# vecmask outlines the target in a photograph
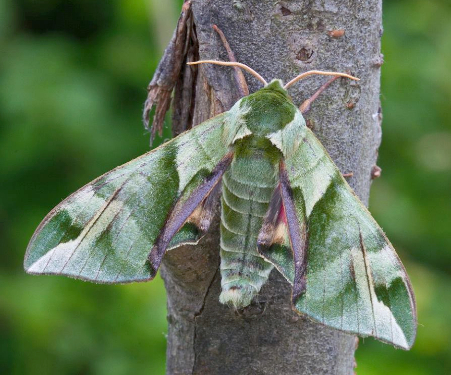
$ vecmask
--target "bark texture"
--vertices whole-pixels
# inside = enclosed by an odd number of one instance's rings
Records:
[[[185,48],[192,51],[195,45],[200,59],[216,59],[227,60],[226,52],[212,26],[216,23],[225,34],[238,61],[247,64],[267,79],[279,78],[286,82],[301,72],[314,69],[348,72],[360,78],[359,82],[337,79],[314,104],[306,116],[309,124],[342,172],[354,174],[348,180],[363,202],[367,203],[373,167],[376,161],[380,137],[381,114],[379,104],[381,13],[381,0],[297,0],[289,1],[255,0],[193,0],[191,5],[193,32]],[[167,374],[352,374],[354,367],[354,352],[357,344],[356,337],[322,326],[296,314],[291,308],[289,284],[275,270],[252,305],[239,313],[217,301],[220,291],[218,226],[198,246],[181,248],[167,253],[163,262],[162,272],[168,295],[168,314],[169,330],[167,356]],[[194,105],[189,101],[191,110],[186,116],[187,128],[231,107],[238,98],[231,68],[203,65],[196,74],[183,78],[183,69],[178,83],[179,93],[188,92],[195,97]],[[295,103],[301,103],[316,91],[327,78],[314,76],[297,84],[289,90]],[[262,86],[254,78],[247,76],[250,91],[254,92]],[[183,108],[183,94],[176,96],[175,108]],[[182,121],[179,109],[176,120],[178,133]],[[189,59],[198,54],[191,51]]]

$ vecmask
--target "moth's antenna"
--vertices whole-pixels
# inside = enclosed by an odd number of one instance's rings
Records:
[[[344,73],[334,72],[312,70],[303,73],[299,75],[287,83],[284,87],[284,89],[286,89],[298,81],[308,76],[316,74],[320,75],[333,76],[343,77],[358,81],[360,80],[360,79]]]
[[[243,69],[249,72],[250,73],[259,80],[266,86],[267,84],[266,80],[259,74],[251,68],[244,64],[236,62],[228,62],[213,60],[199,60],[201,61],[191,62],[186,63],[189,65],[195,65],[200,64],[207,63],[225,66],[235,66]]]

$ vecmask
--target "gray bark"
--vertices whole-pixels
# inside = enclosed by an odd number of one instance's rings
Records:
[[[361,79],[358,83],[342,79],[336,80],[313,105],[306,118],[315,133],[343,173],[354,173],[348,180],[363,202],[367,203],[371,181],[371,172],[376,160],[380,137],[379,83],[380,75],[381,0],[297,0],[289,1],[255,0],[192,0],[193,22],[197,36],[199,59],[228,59],[218,36],[210,26],[217,24],[227,37],[238,61],[247,64],[267,79],[279,78],[286,82],[301,72],[313,69],[349,72]],[[353,374],[354,365],[354,352],[357,344],[356,337],[322,326],[292,312],[290,300],[290,285],[274,270],[270,279],[252,305],[239,313],[217,301],[220,293],[218,226],[198,246],[181,248],[167,252],[161,268],[168,295],[168,316],[169,328],[167,358],[167,374]],[[195,78],[195,104],[190,119],[196,124],[230,107],[237,99],[232,69],[213,66],[202,66]],[[314,77],[300,82],[289,90],[295,103],[299,104],[309,97],[325,81],[325,77]],[[262,86],[252,77],[247,76],[251,93]]]

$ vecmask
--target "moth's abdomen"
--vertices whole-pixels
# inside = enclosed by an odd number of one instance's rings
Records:
[[[257,237],[263,223],[263,218],[268,208],[270,199],[276,185],[277,170],[273,162],[266,158],[253,155],[244,157],[236,157],[230,168],[223,177],[222,192],[221,233],[220,253],[221,257],[221,278],[222,292],[220,296],[220,303],[232,305],[236,308],[242,308],[249,305],[252,299],[259,291],[268,278],[269,274],[273,267],[270,263],[266,262],[257,252]]]

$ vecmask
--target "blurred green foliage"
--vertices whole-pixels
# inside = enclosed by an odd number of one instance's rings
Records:
[[[36,226],[49,210],[70,193],[102,173],[148,150],[148,137],[141,126],[140,117],[147,84],[159,60],[166,35],[161,35],[161,17],[174,26],[181,0],[167,1],[167,15],[155,12],[148,1],[111,0],[107,2],[47,0],[0,0],[0,234],[3,250],[0,254],[0,374],[164,374],[166,330],[164,289],[160,279],[151,283],[120,286],[95,285],[60,277],[34,277],[25,275],[22,269],[24,250]],[[410,352],[400,351],[371,339],[361,340],[357,354],[358,374],[451,374],[451,368],[451,196],[451,4],[444,0],[400,0],[385,2],[383,49],[385,60],[382,70],[383,141],[379,161],[384,173],[373,185],[370,209],[396,247],[411,276],[418,300],[419,326],[417,342]]]

